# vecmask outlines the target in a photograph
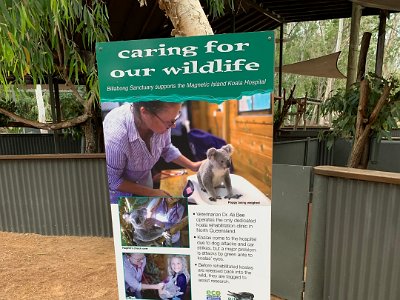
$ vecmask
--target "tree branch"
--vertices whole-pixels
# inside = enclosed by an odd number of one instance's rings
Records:
[[[391,90],[393,87],[392,83],[391,85],[385,84],[383,91],[383,92],[371,114],[369,118],[368,123],[372,125],[376,120],[381,110],[388,98]]]
[[[188,225],[188,218],[187,216],[183,218],[182,219],[182,220],[173,226],[168,230],[171,235],[172,235],[178,232],[179,231],[181,231],[184,227]],[[161,243],[166,240],[165,239],[165,238],[166,237],[162,236],[156,240],[158,241],[157,242]]]
[[[366,110],[368,102],[369,88],[369,80],[365,79],[361,81],[360,86],[360,95],[358,108],[357,113],[356,129],[355,136],[356,141],[361,135],[364,129],[365,121],[367,118],[366,114]]]
[[[184,217],[181,221],[170,228],[169,231],[172,234],[174,234],[181,230],[186,226],[187,226],[188,222],[188,217]]]
[[[83,123],[87,121],[90,116],[87,112],[75,118],[57,123],[49,124],[36,121],[29,120],[8,111],[2,108],[0,108],[0,113],[18,122],[28,125],[28,126],[40,129],[51,130],[55,130],[69,128]]]

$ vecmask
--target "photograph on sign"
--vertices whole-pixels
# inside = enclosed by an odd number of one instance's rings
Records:
[[[149,254],[134,252],[136,253],[123,253],[122,255],[125,283],[125,295],[126,299],[161,299],[165,300],[169,299],[184,300],[191,300],[190,259],[188,255],[172,254]]]
[[[136,246],[159,247],[189,247],[188,230],[188,220],[187,199],[175,197],[156,198],[138,197],[121,197],[119,201],[121,232],[121,242],[122,246]]]

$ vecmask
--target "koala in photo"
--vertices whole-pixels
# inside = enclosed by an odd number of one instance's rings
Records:
[[[178,286],[176,286],[173,280],[169,280],[165,285],[163,289],[159,292],[160,299],[166,300],[171,299],[181,299],[177,297],[183,294]]]
[[[222,198],[219,196],[217,196],[215,188],[221,186],[222,183],[226,188],[228,193],[224,198],[235,198],[237,199],[243,195],[237,194],[233,194],[230,176],[231,158],[233,151],[233,146],[229,144],[224,146],[220,149],[211,148],[207,150],[207,160],[202,163],[197,174],[197,178],[202,191],[207,192],[209,196],[209,200],[214,201]]]
[[[147,217],[147,209],[143,207],[132,211],[131,213],[125,213],[122,218],[127,222],[132,224],[133,228],[133,239],[135,243],[139,246],[149,246],[147,245],[157,244],[156,240],[162,236],[164,236],[167,241],[171,237],[167,231],[163,228],[159,226],[154,225],[147,225],[152,224]],[[149,220],[146,222],[144,221]]]

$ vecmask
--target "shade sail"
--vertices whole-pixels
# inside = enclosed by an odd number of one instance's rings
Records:
[[[338,70],[337,66],[337,62],[341,51],[305,61],[299,62],[292,64],[284,65],[282,68],[282,72],[285,73],[297,74],[301,75],[321,77],[332,78],[344,79],[347,77]],[[278,72],[280,68],[275,68],[275,71]]]

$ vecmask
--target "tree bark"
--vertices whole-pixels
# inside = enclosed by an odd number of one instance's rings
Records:
[[[379,19],[379,23],[378,40],[376,53],[375,70],[375,74],[380,77],[382,77],[382,72],[384,56],[385,46],[386,23],[388,12],[384,10],[381,10],[380,13]]]
[[[368,102],[369,88],[369,80],[365,79],[361,81],[360,86],[360,96],[357,114],[356,126],[355,137],[356,141],[362,134],[365,126],[365,124],[368,120],[366,114],[366,110]]]
[[[213,35],[213,31],[206,16],[202,7],[199,0],[159,0],[159,5],[160,9],[164,11],[166,15],[171,21],[174,27],[171,33],[172,36],[190,36],[209,35]],[[200,119],[202,124],[207,124],[205,114],[201,114]]]
[[[356,81],[359,82],[364,78],[366,65],[367,55],[369,47],[372,34],[369,32],[365,32],[363,35],[361,43],[360,53],[359,57],[357,75]]]
[[[348,163],[349,167],[363,168],[363,169],[367,168],[369,155],[369,143],[370,127],[371,126],[366,126],[368,121],[366,114],[366,110],[368,102],[369,88],[369,83],[367,80],[363,80],[365,73],[366,61],[371,37],[371,33],[365,32],[362,38],[359,58],[357,72],[357,76],[356,81],[360,83],[360,96],[357,114],[354,143]],[[364,137],[364,131],[368,127],[368,131]]]
[[[188,225],[188,217],[183,217],[181,221],[174,225],[168,230],[171,235],[172,235],[183,229]],[[165,237],[163,236],[157,239],[158,244],[159,243],[161,243],[165,241]]]
[[[364,130],[365,124],[368,121],[367,116],[367,108],[369,92],[369,83],[367,79],[361,80],[360,89],[360,97],[357,115],[356,127],[355,140],[359,139],[362,134]],[[366,169],[368,165],[369,155],[369,151],[370,143],[369,145],[369,139],[363,147],[359,165],[361,169]]]
[[[356,63],[358,48],[359,38],[359,34],[360,22],[362,14],[362,6],[353,2],[352,5],[352,10],[351,25],[350,32],[349,51],[347,69],[347,74],[346,89],[348,90],[351,86],[356,80]]]
[[[95,132],[94,127],[92,123],[92,118],[90,118],[83,124],[82,128],[84,133],[85,143],[85,153],[95,153],[97,149],[96,135]]]
[[[384,87],[383,92],[367,121],[363,131],[354,142],[348,164],[348,167],[357,168],[366,168],[369,160],[361,162],[361,158],[365,147],[369,147],[369,139],[372,127],[376,121],[381,110],[387,101],[391,90],[394,86],[386,84]]]
[[[212,35],[213,31],[206,16],[202,7],[198,0],[159,0],[159,4],[160,8],[164,11],[173,24],[174,28],[171,34],[173,36],[189,36],[208,35]]]

